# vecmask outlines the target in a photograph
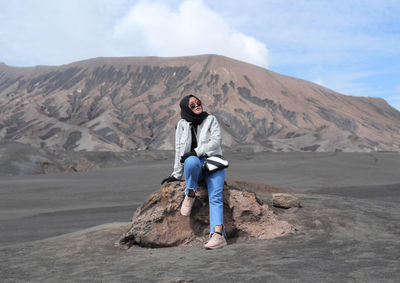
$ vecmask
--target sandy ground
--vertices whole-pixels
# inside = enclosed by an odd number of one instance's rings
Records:
[[[145,281],[184,282],[244,281],[265,282],[273,281],[330,282],[397,282],[400,272],[400,153],[229,153],[230,166],[226,177],[268,184],[289,189],[303,201],[302,209],[276,210],[281,217],[288,220],[298,228],[298,232],[287,237],[265,241],[258,240],[230,239],[228,247],[215,251],[208,251],[199,246],[152,249],[133,247],[127,251],[117,249],[112,245],[128,227],[133,212],[172,170],[172,160],[143,161],[125,166],[81,173],[5,177],[0,177],[0,273],[2,282],[54,282],[58,281],[83,282],[141,282]],[[268,193],[255,191],[268,204],[271,198]]]

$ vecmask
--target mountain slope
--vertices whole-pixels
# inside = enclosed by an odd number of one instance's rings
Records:
[[[259,67],[218,55],[204,55],[188,57],[167,58],[151,57],[129,58],[97,58],[55,67],[45,66],[18,68],[0,64],[0,140],[17,141],[39,147],[70,150],[108,150],[117,151],[149,149],[174,149],[174,128],[180,116],[178,102],[183,96],[192,93],[201,98],[207,111],[217,117],[223,131],[223,144],[232,148],[249,147],[258,150],[290,151],[294,150],[315,151],[345,151],[400,150],[400,112],[391,107],[383,99],[346,96],[310,82],[278,74]]]

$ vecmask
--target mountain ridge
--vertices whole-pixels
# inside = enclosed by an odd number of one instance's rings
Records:
[[[118,151],[152,149],[174,149],[174,127],[179,119],[179,100],[185,95],[192,93],[202,98],[206,111],[218,117],[223,133],[223,145],[232,148],[250,148],[254,150],[289,151],[400,151],[400,113],[381,98],[347,96],[311,82],[279,74],[261,67],[218,55],[200,55],[179,57],[98,57],[59,66],[14,67],[0,64],[0,97],[2,117],[0,121],[0,140],[17,141],[48,149]]]

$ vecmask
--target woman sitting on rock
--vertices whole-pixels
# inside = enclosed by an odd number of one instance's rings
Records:
[[[204,247],[208,249],[215,249],[220,248],[226,245],[225,232],[223,224],[223,188],[225,177],[225,171],[224,169],[208,174],[202,173],[202,167],[206,156],[218,155],[222,155],[221,142],[221,133],[219,125],[215,116],[209,114],[203,111],[201,100],[193,95],[189,95],[184,97],[180,102],[181,114],[181,120],[177,123],[175,142],[175,155],[174,170],[171,176],[163,180],[162,183],[176,181],[181,179],[184,172],[186,184],[185,193],[185,197],[181,207],[181,214],[184,216],[190,216],[191,210],[195,201],[195,197],[198,181],[204,179],[207,186],[209,199],[210,239]]]

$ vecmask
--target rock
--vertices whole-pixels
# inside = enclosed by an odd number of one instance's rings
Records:
[[[190,217],[185,217],[180,214],[180,207],[184,197],[185,182],[176,181],[164,184],[160,189],[150,195],[146,201],[136,211],[133,216],[131,229],[121,237],[117,244],[121,247],[129,247],[135,244],[145,247],[165,247],[183,245],[198,242],[204,243],[209,237],[209,210],[207,189],[203,183],[198,186],[195,203]],[[227,237],[254,237],[260,239],[270,239],[287,235],[295,230],[287,221],[280,221],[271,209],[259,199],[253,193],[239,190],[225,184],[223,193],[224,209],[224,224]]]
[[[286,209],[294,207],[301,207],[300,200],[296,197],[290,194],[284,193],[274,193],[273,195],[272,193],[273,205],[273,206],[282,208],[286,208]]]

